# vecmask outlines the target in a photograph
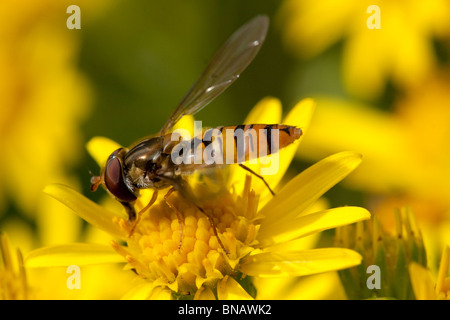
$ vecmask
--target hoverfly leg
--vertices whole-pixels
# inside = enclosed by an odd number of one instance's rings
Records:
[[[201,207],[196,204],[195,204],[198,209],[207,217],[210,223],[213,230],[214,234],[216,237],[220,247],[221,247],[224,252],[228,255],[229,253],[227,249],[224,246],[222,242],[219,237],[215,223],[213,217],[205,212]]]
[[[173,187],[169,189],[169,191],[165,194],[164,199],[164,200],[169,207],[173,210],[175,211],[179,223],[180,231],[180,240],[178,246],[178,250],[182,249],[181,248],[182,243],[182,239],[183,233],[182,234],[183,229],[182,222],[184,221],[184,217],[182,213],[168,200],[169,196],[176,190]]]
[[[129,238],[130,237],[132,236],[137,225],[140,221],[142,214],[146,211],[153,205],[156,200],[158,195],[158,191],[156,190],[155,190],[149,203],[142,209],[138,212],[136,220],[134,221],[133,225],[129,234]]]
[[[242,164],[240,164],[238,165],[244,169],[257,177],[262,180],[273,196],[275,196],[275,194],[274,192],[269,185],[262,176],[258,174],[248,167]]]
[[[128,216],[128,220],[129,222],[133,222],[136,218],[136,213],[134,207],[134,201],[133,203],[129,202],[121,201],[120,202],[124,208]]]

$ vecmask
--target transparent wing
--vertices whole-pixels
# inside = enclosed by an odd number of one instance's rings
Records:
[[[199,204],[204,200],[210,200],[220,196],[230,188],[230,182],[231,170],[230,166],[220,165],[213,165],[200,164],[198,165],[193,165],[181,166],[179,179],[167,179],[168,183],[176,188],[176,190],[183,194],[183,196],[194,201],[195,203]],[[159,173],[164,174],[164,170],[160,170]]]
[[[268,17],[262,15],[256,17],[244,25],[235,32],[231,36],[215,55],[197,81],[187,93],[161,130],[163,134],[170,130],[182,116],[194,114],[203,108],[219,95],[233,83],[256,56],[265,38],[269,23]]]

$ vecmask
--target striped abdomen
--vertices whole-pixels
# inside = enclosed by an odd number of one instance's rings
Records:
[[[184,157],[183,162],[191,164],[209,163],[222,164],[242,163],[254,159],[277,152],[281,149],[289,145],[302,136],[302,130],[294,126],[275,124],[268,125],[264,124],[251,124],[249,125],[228,126],[206,129],[204,129],[201,136],[199,135],[190,140],[184,142],[183,148],[179,147],[174,149],[177,154]],[[167,147],[170,143],[165,144]]]

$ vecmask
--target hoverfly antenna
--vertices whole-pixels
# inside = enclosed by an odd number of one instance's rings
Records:
[[[95,192],[98,188],[98,187],[102,182],[102,178],[99,176],[94,176],[90,170],[90,173],[92,176],[90,180],[91,184],[91,188],[90,186],[91,191]]]

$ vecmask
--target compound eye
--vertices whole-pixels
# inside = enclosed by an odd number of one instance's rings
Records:
[[[112,156],[108,161],[105,170],[105,185],[110,192],[120,201],[126,202],[130,202],[135,201],[137,197],[131,192],[125,183],[123,178],[122,171],[122,165],[118,158]]]

